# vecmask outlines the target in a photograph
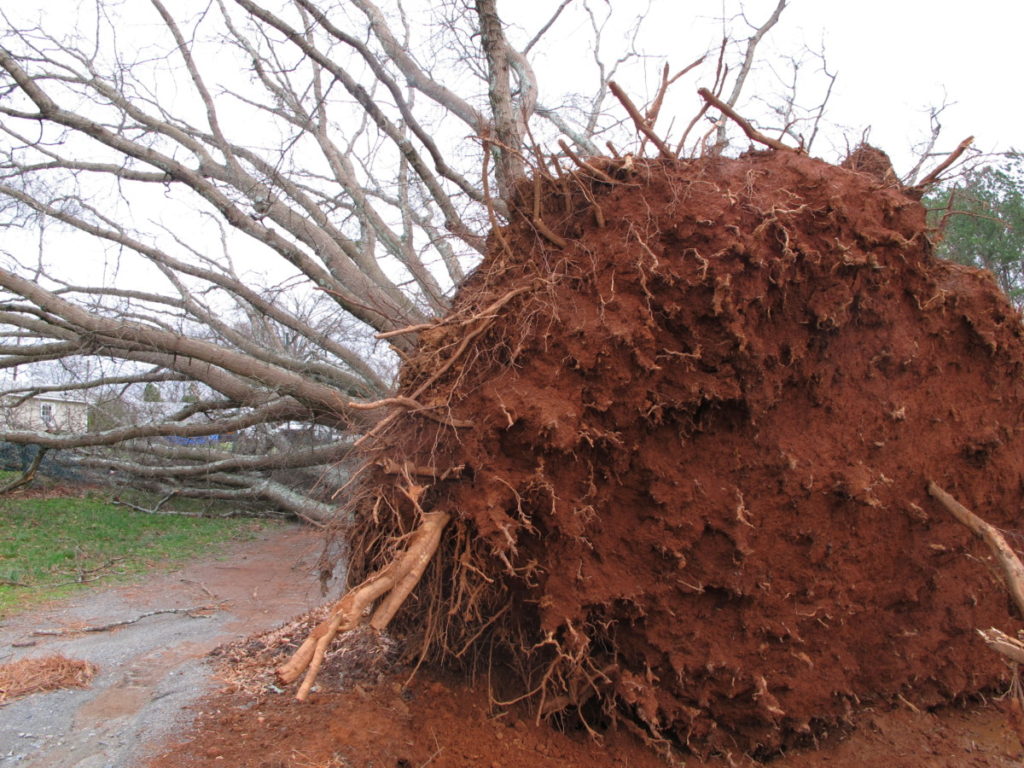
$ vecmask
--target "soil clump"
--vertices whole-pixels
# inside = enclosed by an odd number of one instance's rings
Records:
[[[392,626],[422,658],[450,665],[510,665],[536,712],[598,731],[616,721],[693,750],[766,754],[850,719],[854,710],[902,698],[923,709],[1006,685],[1007,667],[975,636],[975,628],[1006,623],[1008,598],[984,548],[925,493],[932,479],[994,525],[1017,532],[1024,482],[1021,320],[985,273],[934,258],[918,191],[903,188],[883,168],[861,162],[844,169],[789,151],[678,161],[603,161],[603,179],[584,170],[524,184],[513,222],[491,233],[488,257],[460,290],[449,318],[421,334],[421,345],[404,366],[400,395],[416,402],[386,418],[372,436],[373,467],[347,538],[353,585],[390,560],[425,508],[454,516],[425,577]]]

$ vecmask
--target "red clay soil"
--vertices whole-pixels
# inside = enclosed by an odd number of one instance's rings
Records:
[[[757,762],[736,752],[703,761],[675,753],[675,759],[647,745],[630,731],[611,729],[595,740],[582,729],[559,730],[538,722],[526,706],[498,707],[489,704],[485,679],[472,688],[454,676],[440,677],[422,668],[407,687],[408,669],[377,684],[361,683],[344,692],[333,690],[313,694],[305,704],[283,694],[222,693],[203,702],[194,733],[187,743],[166,746],[146,768],[487,768],[572,768],[697,766],[721,768],[756,767]],[[1024,757],[1020,742],[1007,727],[1000,703],[943,709],[937,713],[915,712],[904,705],[890,711],[860,710],[847,725],[831,730],[771,761],[770,768],[869,768],[1016,768]]]
[[[416,512],[402,492],[401,468],[428,488],[422,506],[454,515],[431,570],[396,622],[396,632],[428,660],[480,670],[507,665],[534,712],[601,733],[617,723],[700,753],[769,754],[853,720],[857,711],[902,700],[922,709],[1006,687],[1008,668],[977,638],[975,627],[1011,626],[1005,590],[985,548],[925,493],[931,479],[991,523],[1017,533],[1024,486],[1024,341],[1019,318],[986,274],[934,258],[918,196],[882,173],[840,168],[789,151],[684,161],[604,162],[615,185],[579,173],[541,182],[536,221],[532,185],[523,186],[521,215],[491,236],[488,258],[461,289],[450,317],[422,335],[421,345],[404,370],[401,390],[424,408],[396,411],[374,438],[377,462],[349,539],[353,583],[394,556],[396,538],[416,526]]]

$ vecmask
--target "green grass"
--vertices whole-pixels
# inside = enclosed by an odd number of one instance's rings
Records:
[[[43,601],[64,596],[81,589],[128,579],[153,570],[170,570],[185,560],[210,552],[225,541],[250,537],[271,523],[243,518],[205,518],[146,514],[115,505],[98,495],[84,498],[63,497],[40,499],[0,498],[0,618]]]

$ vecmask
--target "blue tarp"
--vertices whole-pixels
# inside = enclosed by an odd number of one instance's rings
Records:
[[[169,436],[165,439],[170,443],[176,445],[190,446],[217,443],[221,441],[222,436],[217,433],[212,435],[188,437],[176,436]],[[226,435],[223,437],[227,438],[230,437]]]

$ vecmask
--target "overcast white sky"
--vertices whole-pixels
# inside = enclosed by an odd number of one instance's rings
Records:
[[[826,117],[836,126],[814,152],[831,159],[830,142],[840,152],[848,135],[854,144],[865,127],[871,126],[870,142],[890,153],[899,172],[912,167],[912,147],[929,133],[928,108],[946,101],[950,104],[942,116],[943,140],[937,149],[952,150],[961,139],[975,134],[978,146],[987,151],[1024,148],[1021,48],[1024,29],[1024,3],[1019,0],[976,0],[966,3],[943,0],[791,0],[780,21],[764,40],[758,57],[782,66],[785,55],[799,56],[804,47],[825,51],[830,72],[839,72]],[[770,16],[777,0],[653,0],[642,39],[648,54],[666,56],[674,70],[692,61],[709,42],[721,38],[721,17],[734,17],[741,5],[752,22],[760,25]],[[537,65],[541,78],[560,77],[568,80],[580,68],[572,63],[588,33],[585,24],[567,19],[551,32],[571,55],[558,66]],[[533,29],[526,17],[541,18],[555,6],[553,0],[500,3],[507,18]],[[813,61],[808,61],[800,92],[807,107],[815,104]],[[692,102],[695,87],[706,84],[713,71],[678,86]],[[637,14],[643,2],[615,2],[616,13]],[[739,19],[731,22],[732,35],[742,38],[752,33]],[[761,91],[772,83],[751,81],[744,98]],[[685,121],[693,111],[678,92],[680,118]],[[650,80],[654,80],[656,66],[650,66]]]
[[[794,0],[778,30],[777,42],[805,38],[809,45],[823,38],[830,66],[839,72],[830,115],[834,121],[854,126],[872,124],[872,142],[893,154],[894,161],[927,126],[922,112],[946,98],[951,104],[942,116],[946,148],[951,149],[964,137],[975,134],[979,147],[988,150],[1024,149],[1021,46],[1024,29],[1024,3],[1019,0],[973,0],[969,3],[946,0]]]

